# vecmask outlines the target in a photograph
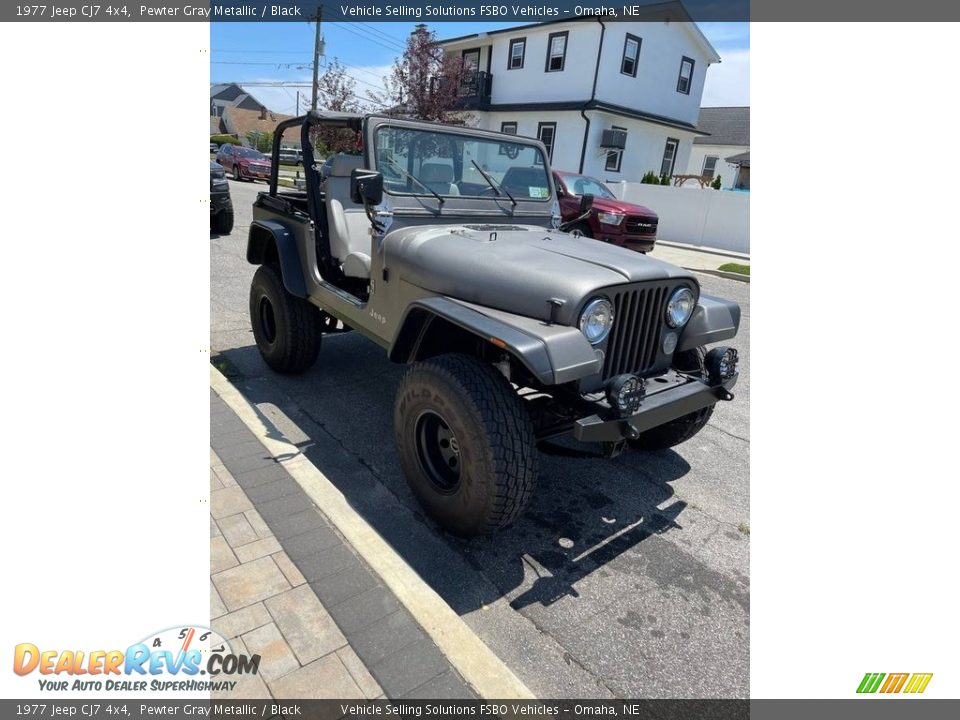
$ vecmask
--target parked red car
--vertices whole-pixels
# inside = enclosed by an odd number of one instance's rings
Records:
[[[216,154],[216,160],[228,173],[232,174],[234,180],[253,179],[269,180],[271,167],[270,159],[255,149],[229,144],[223,144]]]
[[[594,199],[591,213],[588,218],[572,227],[586,236],[645,253],[654,248],[659,216],[647,207],[619,200],[604,184],[595,178],[571,172],[554,171],[554,179],[558,192],[562,221],[567,222],[580,216],[580,198],[586,194],[592,194]]]

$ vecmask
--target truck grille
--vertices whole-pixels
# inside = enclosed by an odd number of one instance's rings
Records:
[[[639,235],[656,235],[658,223],[658,218],[654,218],[639,216],[628,216],[625,221],[625,229],[627,233]]]
[[[663,321],[663,308],[673,283],[623,289],[612,293],[614,312],[614,323],[606,348],[603,376],[604,381],[623,373],[641,374],[655,366]]]

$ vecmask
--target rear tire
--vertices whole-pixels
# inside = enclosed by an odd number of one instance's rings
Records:
[[[396,398],[394,413],[395,435],[402,467],[412,491],[429,516],[450,533],[465,537],[488,534],[510,524],[523,509],[531,497],[538,473],[538,458],[533,427],[522,401],[504,377],[490,365],[470,355],[449,354],[414,364],[402,378]]]
[[[691,439],[709,422],[715,406],[711,405],[644,432],[635,440],[627,440],[631,448],[649,451],[655,451],[670,448]],[[704,361],[706,350],[702,347],[678,353],[674,356],[673,369],[700,377],[705,377]]]
[[[211,225],[214,232],[218,234],[228,234],[232,231],[234,223],[234,214],[232,209],[225,209],[217,213],[212,219]]]
[[[252,327],[257,347],[264,360],[274,371],[285,374],[295,374],[307,370],[314,364],[320,348],[322,335],[319,310],[308,302],[291,294],[285,289],[279,269],[272,265],[263,265],[256,271],[250,288],[249,305]]]

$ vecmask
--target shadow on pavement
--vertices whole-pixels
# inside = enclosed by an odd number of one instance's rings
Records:
[[[226,350],[211,360],[254,404],[275,405],[311,438],[299,444],[308,458],[337,486],[351,504],[461,616],[506,596],[515,610],[534,605],[549,606],[565,598],[579,598],[576,583],[612,563],[650,537],[679,528],[678,518],[687,504],[674,498],[671,483],[691,470],[685,459],[671,451],[655,453],[626,453],[612,460],[599,457],[593,447],[570,441],[541,446],[540,480],[529,506],[513,526],[489,537],[462,540],[442,532],[425,516],[405,483],[394,446],[392,422],[394,394],[404,368],[391,364],[380,349],[352,333],[326,337],[316,367],[297,378],[280,376],[267,369],[254,346]]]

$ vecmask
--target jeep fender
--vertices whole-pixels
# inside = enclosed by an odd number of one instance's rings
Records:
[[[413,302],[407,309],[399,330],[389,349],[389,357],[396,362],[409,362],[421,358],[420,348],[425,335],[437,319],[468,331],[473,336],[501,348],[515,357],[536,378],[545,386],[563,384],[599,373],[602,366],[596,352],[578,329],[484,307],[446,297],[432,297]]]
[[[302,298],[307,298],[307,293],[301,261],[294,234],[280,222],[269,220],[254,220],[250,227],[246,254],[248,262],[255,265],[261,265],[275,262],[279,263],[285,288],[293,295]]]
[[[701,295],[691,318],[685,326],[678,343],[677,351],[683,351],[734,337],[738,331],[741,311],[739,305],[731,301],[707,295]]]

